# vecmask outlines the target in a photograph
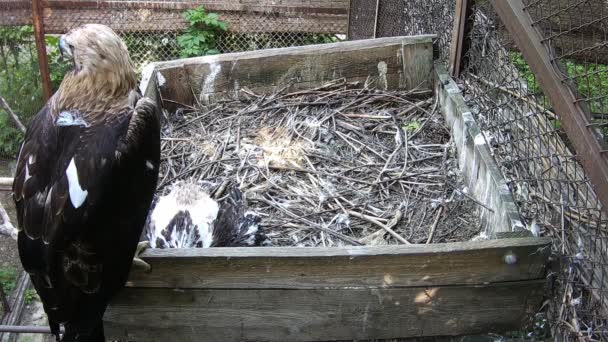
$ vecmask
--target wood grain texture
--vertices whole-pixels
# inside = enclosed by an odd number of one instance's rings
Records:
[[[459,167],[463,175],[470,194],[487,208],[479,207],[478,211],[483,230],[487,236],[494,238],[500,233],[517,231],[525,229],[507,182],[494,159],[491,149],[486,143],[481,130],[474,118],[458,86],[441,63],[437,62],[435,66],[435,93],[439,100],[439,107],[450,130],[452,138],[457,151]]]
[[[128,287],[200,288],[323,289],[340,289],[356,287],[382,288],[404,286],[430,286],[491,283],[505,281],[516,281],[542,278],[548,254],[550,240],[533,238],[516,238],[510,239],[455,243],[401,246],[311,248],[282,247],[268,248],[155,249],[147,250],[142,258],[152,266],[152,271],[148,273],[134,270],[129,277]],[[504,261],[507,254],[516,255],[517,263],[510,265]]]
[[[350,81],[364,80],[369,77],[379,79],[378,84],[387,89],[394,89],[423,84],[430,77],[429,72],[432,68],[432,35],[409,37],[395,37],[373,40],[317,45],[210,56],[157,63],[158,71],[167,82],[161,89],[161,96],[169,102],[179,101],[177,96],[185,91],[183,85],[177,87],[172,79],[184,71],[190,80],[191,90],[204,102],[212,102],[226,97],[233,98],[239,95],[240,89],[247,88],[255,92],[266,93],[285,87],[293,90],[310,88],[335,79],[344,78]],[[408,68],[403,68],[405,59]]]
[[[471,334],[490,331],[499,332],[521,327],[523,317],[537,309],[542,294],[543,280],[526,282],[480,286],[434,287],[334,290],[330,289],[298,290],[223,289],[175,291],[168,289],[125,289],[115,300],[106,313],[104,323],[107,337],[112,339],[146,341],[307,341],[349,340]]]
[[[202,6],[208,11],[218,13],[221,20],[228,22],[230,31],[243,33],[260,32],[296,32],[330,34],[346,34],[349,4],[349,0],[315,1],[306,0],[256,1],[243,0],[237,1],[228,0],[194,1],[128,1],[88,0],[46,0],[41,2],[44,8],[43,15],[47,24],[46,33],[64,33],[73,28],[85,23],[94,22],[107,25],[120,32],[180,32],[189,27],[183,15],[184,11]],[[30,9],[31,1],[0,0],[0,8],[3,12],[0,16],[0,25],[32,25],[32,18]]]

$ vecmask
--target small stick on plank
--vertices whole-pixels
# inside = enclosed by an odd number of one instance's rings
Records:
[[[361,243],[368,244],[373,241],[379,236],[384,234],[387,233],[385,229],[381,229],[360,239]],[[401,208],[399,208],[395,213],[393,217],[389,222],[388,220],[386,226],[392,229],[401,220],[402,214]],[[379,221],[380,221],[380,218],[375,218]]]
[[[347,210],[348,214],[361,219],[365,220],[378,226],[382,228],[387,232],[393,236],[394,238],[403,243],[408,245],[412,244],[409,241],[402,237],[388,226],[388,225],[389,224],[385,225],[376,219],[376,218],[356,212],[351,210]]]
[[[466,197],[480,206],[489,211],[494,214],[494,210],[488,207],[474,198],[473,197],[457,188],[454,184],[451,183],[446,181],[445,184],[449,186],[454,190],[462,195]]]
[[[440,218],[443,213],[445,206],[443,205],[442,204],[438,210],[438,211],[430,231],[429,236],[426,242],[426,244],[430,244],[432,240],[437,226]]]

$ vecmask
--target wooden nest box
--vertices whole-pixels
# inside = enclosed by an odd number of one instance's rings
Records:
[[[150,273],[132,272],[127,287],[112,303],[105,315],[106,337],[115,340],[157,341],[308,341],[357,340],[474,334],[488,332],[502,332],[521,328],[540,306],[545,282],[545,267],[550,252],[549,239],[533,237],[524,230],[509,190],[485,143],[479,140],[480,131],[457,86],[441,66],[433,61],[433,35],[386,38],[211,56],[155,63],[145,70],[141,87],[143,92],[169,111],[175,111],[181,104],[193,105],[238,95],[241,88],[268,94],[287,85],[293,89],[310,89],[337,78],[365,82],[368,77],[380,78],[376,85],[389,89],[432,89],[451,132],[457,150],[459,164],[468,185],[469,194],[485,207],[480,213],[487,240],[439,244],[315,248],[282,247],[183,249],[150,249],[142,257],[153,267]]]

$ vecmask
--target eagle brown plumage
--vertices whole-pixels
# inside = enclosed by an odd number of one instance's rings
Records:
[[[156,186],[160,159],[160,125],[156,105],[148,99],[141,96],[137,88],[135,72],[125,44],[110,28],[100,25],[84,25],[60,37],[60,48],[65,57],[73,59],[73,69],[66,74],[58,90],[30,123],[19,153],[13,188],[18,217],[18,244],[21,261],[42,300],[52,331],[60,341],[59,328],[63,324],[66,332],[61,341],[104,341],[102,318],[109,301],[125,284]]]

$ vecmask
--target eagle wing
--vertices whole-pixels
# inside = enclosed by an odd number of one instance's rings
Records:
[[[153,103],[142,98],[137,106],[119,113],[104,116],[104,122],[87,122],[79,117],[79,113],[61,113],[56,118],[51,115],[48,105],[39,112],[30,125],[19,153],[16,172],[13,185],[13,194],[18,216],[20,257],[24,268],[30,273],[47,309],[57,309],[56,321],[62,321],[68,318],[74,309],[67,300],[74,304],[79,295],[97,293],[102,285],[104,263],[114,265],[116,260],[109,260],[102,250],[115,227],[101,227],[99,222],[120,222],[120,218],[110,221],[108,215],[130,215],[135,218],[124,218],[132,230],[133,252],[155,189],[160,155],[160,125]],[[133,190],[143,190],[142,204],[133,204],[135,212],[109,212],[122,191],[129,192]],[[115,277],[120,278],[117,284],[126,279],[130,263]],[[138,177],[140,189],[134,189],[131,185]],[[124,259],[132,258],[132,252],[128,250]]]

